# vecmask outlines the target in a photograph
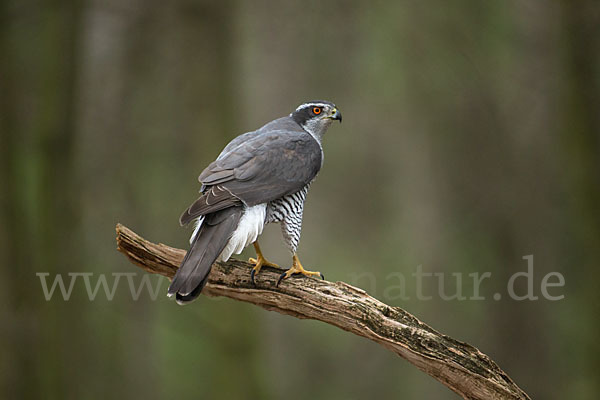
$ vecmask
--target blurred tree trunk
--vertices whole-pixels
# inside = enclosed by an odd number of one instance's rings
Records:
[[[85,12],[86,26],[83,33],[83,57],[80,88],[80,111],[77,122],[80,142],[78,160],[84,229],[88,234],[86,249],[89,259],[85,267],[102,273],[119,267],[119,263],[107,263],[106,254],[114,247],[103,239],[117,215],[125,215],[130,222],[151,232],[183,237],[188,234],[176,223],[179,213],[194,197],[199,187],[196,180],[204,161],[218,152],[223,142],[236,133],[237,112],[232,75],[235,61],[231,59],[231,33],[235,27],[231,2],[181,0],[167,3],[139,0],[125,3],[112,0],[104,2],[91,2]],[[156,319],[160,312],[161,303],[135,302],[116,299],[109,308],[114,315],[98,312],[86,317],[87,332],[100,342],[86,351],[97,361],[86,372],[95,393],[107,392],[133,398],[185,397],[202,386],[204,396],[213,397],[225,387],[236,397],[253,392],[255,384],[246,371],[252,359],[241,353],[232,354],[229,361],[247,381],[240,386],[217,380],[223,375],[214,376],[214,366],[198,342],[179,342],[169,346],[173,338],[198,329],[198,319],[186,318],[186,324],[181,323],[181,314],[171,313],[158,327]],[[157,351],[157,337],[163,330],[170,336],[158,345],[169,350]],[[153,335],[139,337],[139,329],[144,327]],[[240,347],[252,337],[239,334]],[[184,351],[185,359],[178,358],[170,351]],[[93,376],[105,376],[105,388],[101,384]],[[149,369],[139,369],[140,359],[147,365]],[[206,312],[218,315],[218,306]],[[107,321],[115,321],[116,326],[106,326]],[[180,175],[172,175],[174,170],[186,172]]]
[[[36,272],[62,273],[77,272],[108,272],[103,244],[106,231],[112,231],[115,209],[140,220],[140,226],[151,219],[161,196],[171,197],[164,186],[177,180],[164,174],[166,164],[189,163],[189,176],[181,177],[194,193],[194,177],[202,169],[196,158],[202,152],[214,153],[224,139],[235,132],[236,110],[231,79],[230,36],[233,22],[230,2],[185,1],[149,6],[147,2],[72,2],[2,4],[0,83],[2,183],[2,264],[17,264],[16,274],[8,274],[0,283],[0,317],[17,323],[2,327],[10,340],[0,343],[1,384],[7,398],[78,398],[108,393],[118,397],[159,397],[161,388],[156,380],[147,378],[152,369],[141,372],[136,363],[152,355],[153,337],[139,340],[139,324],[153,325],[145,303],[121,304],[118,317],[135,323],[107,326],[107,315],[98,308],[84,314],[85,293],[78,297],[76,288],[69,302],[44,302]],[[176,147],[193,146],[201,151],[186,152],[195,158],[181,160],[181,151],[162,151],[167,142]],[[111,163],[120,153],[141,153],[130,165]],[[84,265],[79,250],[83,242],[88,261]],[[235,387],[247,393],[253,382],[250,378],[243,387]],[[175,230],[178,211],[160,218],[172,218]],[[167,387],[181,385],[176,375],[177,382],[163,381]],[[148,365],[158,365],[157,359],[147,359]],[[150,222],[154,229],[161,230],[160,224]],[[195,389],[194,379],[187,379]]]
[[[14,265],[15,274],[7,274],[3,277],[2,320],[17,322],[4,327],[10,340],[2,342],[2,377],[8,398],[63,398],[71,396],[70,380],[75,367],[74,353],[64,350],[70,346],[78,346],[82,339],[70,337],[68,329],[79,308],[75,305],[66,313],[44,303],[36,290],[23,292],[23,288],[36,288],[40,284],[35,272],[55,272],[76,269],[81,258],[72,238],[78,237],[78,202],[74,178],[74,127],[78,29],[80,21],[80,5],[77,1],[39,5],[31,3],[2,3],[2,59],[1,65],[3,132],[2,157],[4,180],[2,238],[10,251],[3,252],[3,265]],[[61,54],[61,57],[48,57],[49,54]]]
[[[583,336],[585,345],[579,346],[574,357],[582,362],[578,370],[569,373],[571,380],[581,379],[581,374],[585,375],[585,382],[594,382],[595,388],[588,388],[590,393],[600,393],[600,383],[597,378],[597,372],[600,368],[600,358],[588,356],[592,354],[600,354],[600,343],[597,338],[600,325],[600,303],[597,296],[600,277],[599,261],[600,257],[600,49],[600,2],[591,0],[575,2],[562,0],[563,62],[567,77],[561,104],[564,108],[560,141],[565,150],[560,162],[563,167],[561,177],[569,191],[568,212],[568,232],[572,233],[563,244],[569,265],[582,271],[569,283],[576,288],[573,300],[579,304],[577,318],[569,320],[570,332]],[[572,251],[579,246],[586,250],[582,252]],[[596,327],[588,326],[592,322]],[[582,398],[587,392],[581,392]]]

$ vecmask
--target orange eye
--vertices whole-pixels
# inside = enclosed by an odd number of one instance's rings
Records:
[[[320,114],[322,111],[323,110],[319,107],[314,107],[313,109],[313,113],[316,115]]]

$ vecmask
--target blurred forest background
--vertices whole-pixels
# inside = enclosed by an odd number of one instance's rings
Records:
[[[453,399],[457,396],[403,360],[379,346],[322,323],[297,320],[234,301],[204,298],[184,308],[166,298],[166,279],[156,302],[147,293],[134,302],[125,283],[120,285],[112,302],[101,293],[91,302],[80,280],[68,302],[57,293],[46,302],[37,272],[60,273],[79,272],[108,273],[138,271],[115,249],[114,226],[120,221],[151,240],[186,248],[191,229],[180,228],[177,218],[198,192],[197,176],[231,138],[290,112],[305,99],[332,99],[344,114],[344,124],[332,126],[325,138],[325,166],[308,197],[299,256],[307,267],[324,272],[328,279],[352,282],[392,305],[401,306],[444,333],[474,345],[493,358],[533,399],[595,399],[599,391],[600,169],[600,7],[599,1],[175,1],[121,0],[55,1],[4,0],[0,5],[0,129],[1,195],[0,246],[0,397],[59,399],[135,398],[283,399],[359,399],[372,398]],[[420,264],[425,272],[493,273],[481,288],[486,301],[417,301],[413,280],[407,279],[407,300],[385,298],[391,272],[411,275]],[[527,270],[523,256],[534,254],[536,296],[543,276],[552,270],[564,274],[566,286],[550,291],[566,297],[559,301],[492,300],[514,272]],[[262,244],[267,256],[286,267],[290,262],[277,226],[267,228]],[[464,281],[463,291],[473,290],[469,281]],[[435,284],[424,290],[435,294]]]

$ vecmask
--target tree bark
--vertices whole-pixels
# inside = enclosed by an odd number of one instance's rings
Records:
[[[389,306],[375,299],[362,290],[342,282],[333,282],[304,278],[291,278],[282,282],[279,287],[274,286],[281,272],[275,268],[263,267],[256,280],[256,287],[250,280],[250,264],[239,260],[231,259],[224,263],[215,263],[202,294],[209,296],[223,296],[257,305],[268,310],[297,317],[319,320],[379,343],[387,349],[399,355],[461,396],[466,399],[531,399],[490,358],[471,345],[439,333],[401,308]],[[186,251],[161,244],[153,244],[119,223],[116,228],[118,250],[125,254],[132,262],[148,272],[162,275],[172,279]]]

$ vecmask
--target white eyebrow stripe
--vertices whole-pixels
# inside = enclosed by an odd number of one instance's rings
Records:
[[[301,105],[294,111],[298,111],[301,109],[314,106],[320,107],[324,107],[322,108],[329,106],[329,104],[321,103],[305,103]]]

